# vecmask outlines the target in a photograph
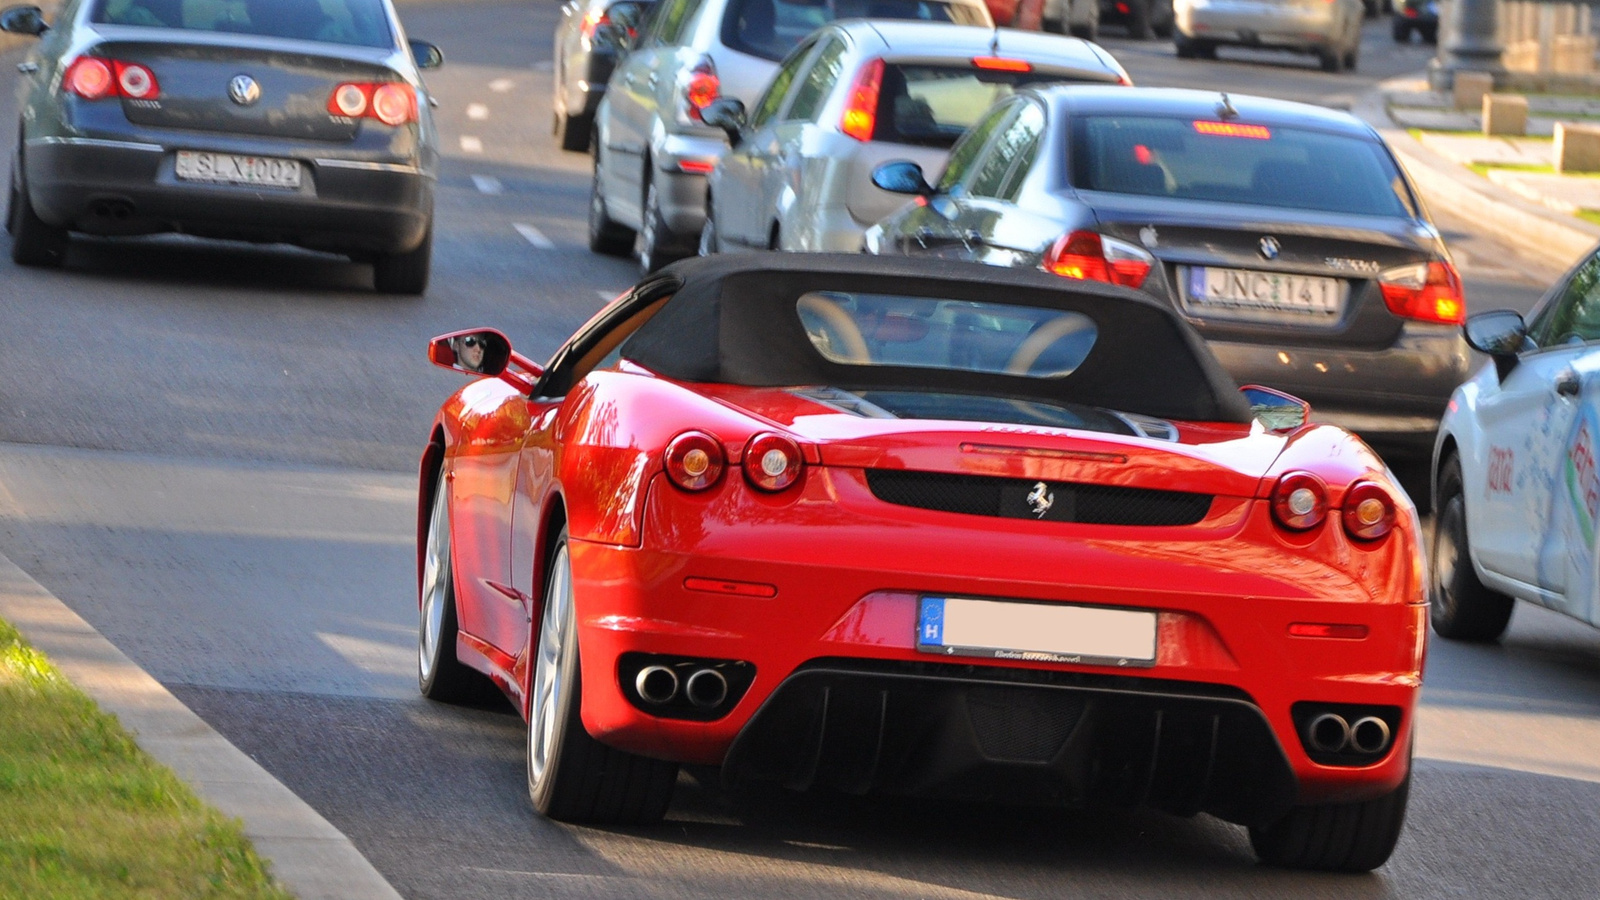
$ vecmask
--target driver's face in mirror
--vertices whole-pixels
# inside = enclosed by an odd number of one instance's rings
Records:
[[[484,372],[484,363],[487,344],[485,337],[477,335],[467,335],[452,339],[452,348],[455,352],[458,367],[470,372],[479,373]]]

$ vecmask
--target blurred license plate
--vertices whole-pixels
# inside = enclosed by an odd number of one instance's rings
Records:
[[[178,151],[176,159],[176,175],[182,180],[218,183],[267,186],[285,188],[299,188],[301,181],[301,165],[296,160],[189,151]]]
[[[1095,607],[926,596],[920,599],[916,649],[929,653],[1039,662],[1091,663],[1126,666],[1153,666],[1156,656],[1157,616],[1155,612]]]
[[[1342,317],[1346,300],[1347,283],[1340,279],[1284,273],[1197,266],[1187,268],[1185,277],[1179,280],[1183,284],[1182,299],[1186,311],[1199,317],[1271,322],[1335,323]]]

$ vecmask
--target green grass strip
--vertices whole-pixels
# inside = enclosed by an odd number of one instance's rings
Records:
[[[291,898],[270,876],[238,824],[203,804],[182,781],[143,752],[117,722],[61,676],[10,624],[0,619],[0,897],[40,900],[227,898]]]

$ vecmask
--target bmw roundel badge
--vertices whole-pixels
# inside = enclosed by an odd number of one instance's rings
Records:
[[[1270,260],[1276,259],[1280,251],[1280,245],[1277,239],[1271,236],[1263,236],[1259,242],[1259,250],[1263,258]]]

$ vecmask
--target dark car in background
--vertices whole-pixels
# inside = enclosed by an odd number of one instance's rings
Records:
[[[207,237],[293,244],[373,262],[375,288],[384,293],[423,294],[430,275],[437,140],[419,70],[442,64],[442,53],[430,43],[407,40],[389,0],[255,0],[210,4],[163,0],[86,0],[68,4],[54,27],[47,26],[37,6],[10,7],[0,14],[0,29],[41,38],[21,68],[19,142],[13,159],[7,221],[14,261],[26,265],[60,265],[72,232],[111,236],[177,232]]]
[[[1399,43],[1408,43],[1413,33],[1417,34],[1423,43],[1431,45],[1438,43],[1439,9],[1437,0],[1398,0],[1391,23],[1392,35],[1394,40]]]
[[[569,0],[561,7],[562,19],[554,32],[553,71],[553,131],[563,150],[585,152],[589,149],[594,116],[616,62],[636,36],[641,25],[654,6],[653,0]]]
[[[1197,91],[1061,86],[1023,91],[997,105],[958,142],[936,187],[928,185],[912,162],[885,163],[874,174],[878,186],[920,197],[866,232],[864,250],[876,253],[937,256],[997,265],[1046,269],[1066,279],[1107,281],[1142,290],[1171,305],[1197,328],[1235,379],[1274,387],[1310,401],[1317,419],[1354,430],[1395,462],[1422,463],[1431,452],[1433,435],[1452,391],[1468,374],[1468,352],[1459,332],[1465,308],[1460,280],[1437,231],[1387,148],[1371,127],[1345,113],[1301,104]]]
[[[1099,25],[1124,26],[1130,38],[1146,40],[1156,37],[1165,39],[1172,37],[1175,19],[1173,0],[1100,0]]]

